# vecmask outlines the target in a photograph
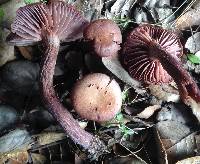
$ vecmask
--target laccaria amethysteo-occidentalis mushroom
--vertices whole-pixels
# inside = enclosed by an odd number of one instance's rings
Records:
[[[197,85],[188,72],[184,69],[180,58],[183,54],[183,48],[179,38],[176,34],[172,32],[156,26],[150,25],[142,25],[132,30],[128,36],[123,46],[122,55],[123,61],[129,73],[132,77],[137,79],[146,83],[151,83],[155,84],[168,83],[173,79],[176,83],[178,87],[180,95],[183,101],[186,102],[189,96],[197,102],[200,102],[200,91]]]
[[[18,9],[16,17],[11,27],[12,33],[8,36],[7,40],[12,44],[17,45],[24,45],[31,44],[36,42],[41,41],[44,47],[45,52],[42,58],[40,76],[40,90],[42,99],[45,107],[48,109],[63,128],[68,136],[76,143],[80,145],[89,152],[90,157],[95,158],[95,156],[101,155],[106,149],[104,143],[96,137],[82,129],[81,128],[78,123],[71,115],[69,111],[63,107],[58,98],[53,87],[53,76],[57,57],[59,48],[60,41],[69,41],[74,40],[82,36],[82,32],[84,28],[88,23],[86,19],[72,6],[67,4],[62,1],[49,1],[48,4],[42,3],[37,3],[26,6]]]
[[[120,29],[116,23],[111,20],[107,19],[100,19],[92,22],[85,28],[83,33],[84,37],[90,44],[93,50],[98,56],[103,57],[113,56],[117,55],[117,54],[120,49],[120,45],[122,42],[122,37]]]
[[[72,91],[71,99],[75,110],[80,116],[89,120],[91,120],[99,122],[103,122],[108,121],[115,117],[116,114],[120,111],[122,103],[122,95],[120,87],[116,81],[108,76],[104,74],[100,73],[94,73],[86,76],[82,79],[77,82],[74,87]]]

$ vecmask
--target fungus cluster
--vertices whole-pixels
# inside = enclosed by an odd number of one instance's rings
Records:
[[[100,19],[92,22],[85,28],[83,34],[85,39],[89,41],[91,45],[92,48],[97,55],[101,57],[105,57],[117,55],[118,50],[120,50],[120,45],[122,41],[122,37],[120,29],[116,23],[110,20],[106,19]]]
[[[177,85],[180,93],[180,95],[183,101],[187,101],[188,97],[189,96],[195,100],[195,101],[200,102],[200,92],[197,85],[188,72],[183,68],[182,63],[180,58],[183,53],[182,46],[178,36],[174,33],[167,30],[165,30],[160,27],[149,25],[141,25],[133,30],[128,36],[123,46],[122,55],[123,60],[126,67],[129,73],[132,77],[137,79],[146,83],[150,83],[157,84],[166,83],[170,82],[173,78]]]
[[[108,121],[115,117],[116,114],[120,111],[122,103],[121,90],[118,84],[114,79],[110,79],[110,77],[104,74],[99,73],[95,73],[86,76],[82,79],[77,82],[74,87],[71,98],[72,99],[72,103],[76,112],[81,116],[89,120],[93,120],[99,122],[103,122]]]
[[[97,138],[92,135],[81,128],[78,123],[64,107],[60,102],[53,87],[53,76],[57,57],[59,48],[59,44],[61,40],[70,41],[76,39],[82,35],[83,30],[88,23],[85,18],[81,16],[80,12],[71,6],[67,4],[62,1],[52,1],[54,0],[48,2],[48,4],[42,3],[37,3],[28,5],[24,7],[18,9],[16,17],[11,27],[11,31],[12,33],[8,36],[7,41],[15,45],[25,45],[34,43],[40,41],[42,42],[45,50],[44,54],[42,58],[40,76],[40,90],[44,105],[52,114],[55,118],[60,124],[63,128],[68,136],[76,143],[80,145],[89,152],[89,156],[93,157],[93,155],[100,155],[105,151],[105,147],[104,143]]]

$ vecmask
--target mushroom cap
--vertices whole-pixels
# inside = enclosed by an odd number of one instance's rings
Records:
[[[82,17],[80,12],[76,10],[73,6],[69,5],[62,1],[49,1],[49,4],[41,3],[36,3],[28,5],[22,7],[17,10],[17,14],[15,19],[11,26],[11,31],[12,33],[8,36],[7,41],[15,45],[28,45],[42,40],[48,38],[49,35],[58,37],[61,41],[69,41],[74,40],[81,37],[83,30],[88,23],[85,18]]]
[[[120,29],[116,23],[111,20],[105,19],[98,19],[100,20],[96,20],[89,24],[84,30],[83,35],[85,39],[91,41],[92,45],[93,48],[96,54],[101,57],[105,57],[112,56],[117,54],[118,50],[120,50],[120,45],[122,42],[122,37]]]
[[[95,74],[90,74],[86,76],[82,79],[80,80],[76,83],[72,92],[71,100],[75,110],[80,116],[89,120],[91,120],[99,122],[103,122],[108,121],[115,117],[116,114],[120,111],[122,103],[121,90],[118,84],[115,80],[104,74],[98,73],[93,73]]]
[[[163,83],[167,83],[173,80],[172,79],[171,77],[166,71],[163,67],[159,60],[158,56],[155,51],[151,48],[151,43],[154,43],[153,42],[157,44],[164,50],[176,58],[180,58],[183,53],[182,45],[180,40],[176,34],[170,31],[163,29],[163,28],[151,25],[141,25],[133,30],[128,36],[123,46],[122,55],[123,60],[126,67],[130,75],[140,81],[142,81],[146,83],[158,84]]]

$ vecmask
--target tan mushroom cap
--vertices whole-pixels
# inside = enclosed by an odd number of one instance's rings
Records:
[[[86,76],[82,79],[80,80],[76,83],[72,92],[71,100],[75,110],[80,116],[89,120],[93,120],[99,122],[103,122],[108,121],[115,117],[116,114],[120,111],[122,103],[122,99],[120,86],[118,84],[115,80],[104,74],[98,73],[93,73],[95,74],[90,74]]]
[[[100,20],[96,20],[89,24],[84,30],[83,35],[85,39],[92,41],[92,45],[94,49],[94,50],[98,56],[103,57],[113,56],[117,54],[118,50],[120,50],[120,45],[122,42],[122,37],[120,29],[116,23],[111,20],[105,19],[98,19]]]

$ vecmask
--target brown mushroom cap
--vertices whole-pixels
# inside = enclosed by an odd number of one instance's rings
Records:
[[[77,82],[74,87],[71,98],[75,110],[80,116],[89,120],[93,120],[98,122],[102,122],[110,120],[115,117],[116,114],[120,111],[122,103],[121,90],[118,84],[114,79],[110,79],[110,77],[104,74],[99,73],[95,73],[86,76],[82,79]]]
[[[149,25],[143,25],[134,29],[128,36],[123,46],[122,57],[124,61],[124,63],[127,68],[129,73],[132,77],[144,82],[149,83],[157,84],[162,83],[167,83],[171,81],[172,79],[171,77],[163,67],[160,61],[159,60],[159,55],[157,55],[155,51],[151,49],[151,43],[154,43],[153,42],[157,44],[164,50],[173,56],[176,61],[178,57],[179,59],[183,53],[182,46],[180,40],[176,34],[170,31],[163,29],[160,27]],[[163,63],[165,62],[164,60]]]
[[[84,31],[83,35],[86,40],[88,40],[92,41],[92,46],[96,54],[101,57],[104,57],[116,55],[119,49],[120,49],[120,45],[122,41],[122,37],[120,29],[117,24],[110,20],[106,19],[98,19],[100,20],[96,20],[88,25],[84,30]]]

